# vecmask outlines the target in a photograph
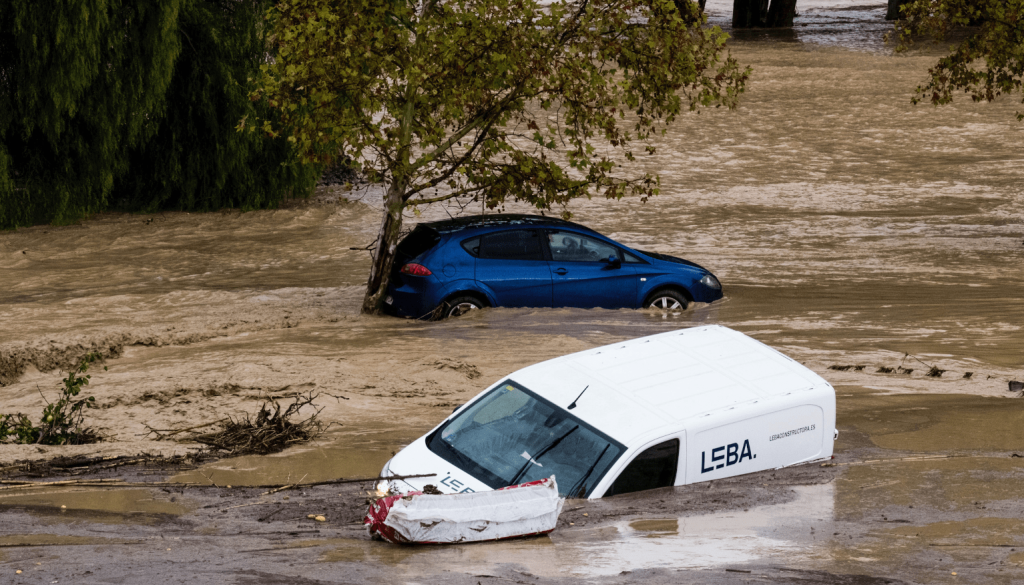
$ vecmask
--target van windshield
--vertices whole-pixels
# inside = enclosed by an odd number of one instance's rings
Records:
[[[624,449],[623,445],[574,416],[568,411],[540,397],[514,382],[506,381],[441,427],[428,438],[427,445],[433,452],[495,489],[548,477],[555,474],[561,495],[568,497],[587,497]]]

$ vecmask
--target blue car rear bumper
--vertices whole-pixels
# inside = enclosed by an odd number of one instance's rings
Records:
[[[427,317],[437,306],[441,299],[440,295],[443,285],[437,281],[434,276],[417,276],[397,275],[392,278],[402,282],[393,282],[389,290],[383,306],[386,313],[402,317],[419,318]]]

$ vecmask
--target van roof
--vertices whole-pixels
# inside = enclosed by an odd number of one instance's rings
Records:
[[[684,420],[738,404],[828,385],[824,379],[797,362],[747,335],[723,326],[710,325],[669,332],[608,345],[546,361],[515,372],[509,377],[558,405],[567,406],[587,387],[572,413],[629,446],[632,439],[658,427],[677,425],[682,429]]]

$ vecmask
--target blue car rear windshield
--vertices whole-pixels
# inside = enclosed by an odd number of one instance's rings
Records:
[[[568,411],[538,396],[515,382],[506,381],[442,426],[427,439],[427,446],[432,451],[494,489],[531,481],[555,475],[560,493],[567,497],[587,497],[615,461],[626,449],[623,445],[574,416]]]
[[[418,226],[400,242],[396,250],[396,256],[400,263],[413,259],[436,246],[440,239],[440,235],[433,229],[421,225]]]

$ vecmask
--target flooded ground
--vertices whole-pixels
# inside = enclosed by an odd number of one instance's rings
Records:
[[[662,194],[648,202],[581,201],[570,206],[577,220],[632,246],[679,255],[711,268],[723,281],[727,298],[672,319],[640,311],[496,309],[447,322],[425,323],[357,315],[370,256],[362,250],[377,230],[379,195],[374,188],[322,193],[319,201],[268,212],[100,216],[76,226],[31,228],[0,234],[0,394],[3,412],[39,413],[67,367],[89,350],[109,357],[88,388],[100,405],[88,418],[110,440],[90,447],[1,446],[0,464],[64,454],[181,453],[191,446],[153,441],[148,428],[181,428],[256,409],[263,398],[318,391],[325,419],[337,423],[318,444],[274,456],[224,460],[166,476],[189,482],[205,476],[231,486],[374,475],[391,455],[478,391],[515,369],[572,351],[696,324],[717,323],[741,330],[801,361],[836,385],[839,396],[839,465],[822,481],[805,476],[743,480],[732,487],[690,488],[652,500],[610,500],[564,514],[564,525],[548,539],[440,550],[395,550],[366,540],[358,525],[327,526],[299,548],[289,531],[314,529],[293,518],[287,528],[260,522],[255,507],[215,512],[258,496],[258,492],[171,494],[158,490],[94,491],[61,489],[47,495],[0,490],[0,573],[71,558],[97,582],[134,571],[180,571],[188,559],[204,559],[202,582],[266,582],[298,574],[313,582],[414,582],[430,574],[458,583],[561,580],[740,582],[744,579],[821,582],[1013,582],[1024,560],[1019,491],[1024,450],[1024,401],[1007,391],[1007,381],[1024,379],[1024,126],[1014,120],[1015,100],[934,108],[909,104],[937,52],[893,57],[882,43],[884,5],[803,2],[793,31],[741,32],[731,47],[755,71],[738,112],[712,110],[683,117],[639,165],[662,176]],[[344,508],[345,523],[357,520],[359,491],[319,488],[288,501]],[[710,3],[711,22],[727,23],[730,3]],[[165,528],[189,544],[164,555]],[[434,207],[420,219],[444,218],[458,210]],[[145,550],[129,571],[122,555]],[[130,540],[141,544],[90,543],[89,538]],[[931,365],[946,371],[938,378],[924,376]],[[910,374],[879,372],[902,365]]]
[[[310,449],[271,458],[221,460],[169,478],[190,481],[206,477],[219,488],[144,487],[173,475],[166,468],[126,467],[73,477],[140,482],[137,488],[0,486],[0,571],[14,583],[59,582],[143,582],[159,578],[174,583],[501,583],[788,583],[880,585],[884,583],[1015,583],[1024,578],[1024,501],[1018,496],[1024,475],[1024,401],[966,395],[880,394],[860,386],[840,386],[839,416],[841,433],[834,467],[804,466],[593,501],[568,500],[555,532],[540,538],[459,546],[398,546],[371,541],[360,523],[370,482],[320,486],[274,493],[244,483],[283,481],[291,459],[291,478],[338,464],[338,451]],[[985,426],[989,432],[964,432],[965,425]],[[324,514],[325,523],[307,519],[310,514]]]

